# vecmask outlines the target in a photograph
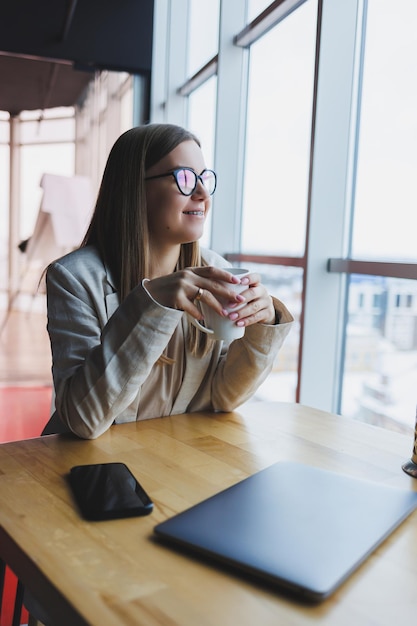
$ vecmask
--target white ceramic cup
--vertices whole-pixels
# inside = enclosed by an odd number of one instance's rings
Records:
[[[245,327],[236,326],[236,322],[220,315],[211,307],[202,301],[199,301],[204,318],[204,326],[192,316],[188,316],[191,322],[204,333],[209,334],[212,339],[217,340],[222,340],[228,342],[241,338],[245,332]],[[240,278],[246,276],[250,272],[246,269],[233,267],[225,267],[224,270]],[[228,287],[236,293],[240,293],[246,290],[248,286],[244,284],[225,283]],[[246,303],[239,304],[231,308],[227,308],[228,302],[224,301],[222,303],[226,311],[236,311]]]

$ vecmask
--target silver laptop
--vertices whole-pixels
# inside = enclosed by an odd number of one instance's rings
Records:
[[[219,564],[223,564],[287,590],[309,600],[320,601],[332,594],[341,584],[417,506],[417,493],[411,490],[394,488],[297,463],[281,462],[263,470],[155,527],[156,536],[174,547],[183,547],[197,555],[208,557]]]

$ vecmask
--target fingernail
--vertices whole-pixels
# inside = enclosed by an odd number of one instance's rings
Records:
[[[237,325],[235,326],[241,327],[245,325],[245,322],[241,320],[235,324]]]
[[[229,319],[233,321],[237,319],[238,317],[238,313],[232,313],[229,315]]]
[[[243,277],[241,280],[241,284],[249,284],[249,278],[247,277]]]
[[[224,317],[227,317],[228,315],[228,311],[226,309],[222,309],[222,311],[221,312]]]
[[[240,302],[245,302],[245,298],[241,295],[239,293],[236,297],[236,300]]]

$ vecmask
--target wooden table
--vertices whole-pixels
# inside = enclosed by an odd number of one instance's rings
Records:
[[[113,427],[97,440],[85,441],[65,436],[52,436],[0,445],[0,554],[37,598],[48,606],[52,616],[60,626],[94,625],[101,626],[141,625],[192,626],[328,624],[333,626],[415,624],[417,601],[417,512],[408,518],[331,598],[318,605],[303,605],[275,591],[176,552],[153,541],[153,528],[155,524],[278,461],[293,460],[359,477],[416,490],[417,482],[401,470],[401,463],[411,455],[412,438],[299,405],[282,403],[250,403],[237,412],[214,416],[208,413],[188,414]],[[155,502],[154,512],[149,517],[100,522],[86,522],[80,519],[66,481],[66,474],[74,464],[121,461],[129,466]]]

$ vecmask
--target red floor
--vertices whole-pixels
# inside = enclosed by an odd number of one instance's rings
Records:
[[[0,387],[0,443],[36,437],[40,434],[49,417],[52,391],[51,387],[24,387]],[[12,622],[17,581],[15,576],[10,570],[6,569],[5,585],[0,620],[0,626],[11,626]],[[20,623],[26,624],[28,619],[27,611],[23,609]]]
[[[39,436],[50,415],[50,410],[52,391],[52,387],[32,387],[23,386],[19,387],[0,387],[0,443],[36,437]]]

